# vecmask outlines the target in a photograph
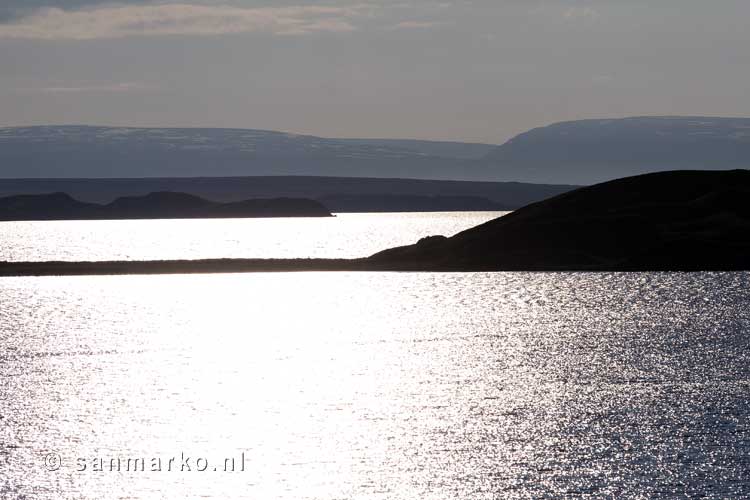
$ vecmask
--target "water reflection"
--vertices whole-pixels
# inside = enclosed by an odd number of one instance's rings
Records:
[[[308,273],[198,276],[18,278],[0,280],[1,395],[3,496],[46,498],[448,498],[673,497],[677,496],[738,497],[750,495],[750,430],[748,426],[748,274],[614,274],[500,273],[494,274]],[[76,470],[77,457],[178,457],[183,453],[217,462],[246,453],[245,472],[97,472]],[[53,451],[63,460],[59,471],[45,471],[43,457]]]
[[[215,258],[347,258],[365,257],[386,248],[414,243],[423,236],[438,234],[449,236],[497,217],[507,212],[445,212],[441,213],[387,213],[339,214],[334,218],[212,219],[87,221],[0,222],[3,244],[0,248],[0,261],[50,261],[153,260]]]

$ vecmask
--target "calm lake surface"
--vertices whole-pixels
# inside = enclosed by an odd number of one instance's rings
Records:
[[[420,237],[438,234],[449,236],[509,212],[443,212],[433,213],[339,214],[333,218],[211,219],[90,221],[0,222],[0,261],[45,261],[52,260],[75,261],[191,259],[208,258],[344,258],[365,257],[387,248],[415,243]]]
[[[640,274],[578,273],[284,273],[232,275],[0,278],[0,420],[0,498],[18,498],[487,499],[496,498],[747,498],[750,494],[750,275],[746,273]],[[145,461],[145,469],[126,470],[128,459]],[[183,453],[191,470],[181,470]]]

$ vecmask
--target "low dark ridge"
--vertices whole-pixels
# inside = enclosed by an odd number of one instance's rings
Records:
[[[144,219],[207,218],[295,217],[331,217],[330,211],[316,200],[289,198],[257,199],[225,203],[214,202],[190,194],[171,192],[155,192],[144,196],[130,197],[121,197],[106,205],[80,202],[64,193],[57,193],[38,195],[19,195],[0,198],[0,220],[5,221],[36,220],[99,220]]]

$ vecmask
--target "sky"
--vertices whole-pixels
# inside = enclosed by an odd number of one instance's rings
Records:
[[[499,143],[525,130],[559,121],[587,118],[656,115],[750,116],[750,29],[750,1],[746,0],[327,0],[185,0],[104,2],[97,0],[0,0],[0,126],[51,124],[258,128],[333,137],[407,138]]]

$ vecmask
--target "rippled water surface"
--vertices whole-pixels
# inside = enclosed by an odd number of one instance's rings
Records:
[[[750,496],[750,299],[747,273],[708,274],[502,273],[490,274],[304,273],[235,275],[0,278],[0,498],[488,499],[493,498],[746,498]],[[146,470],[124,471],[127,459],[143,458]],[[226,459],[235,458],[235,472],[225,471]],[[190,471],[182,470],[182,454],[189,458]]]
[[[347,258],[365,257],[386,248],[415,243],[420,237],[439,234],[449,236],[502,215],[508,212],[439,212],[433,213],[339,214],[335,217],[317,218],[136,220],[98,221],[56,221],[0,222],[0,261],[46,261],[53,260],[76,261],[189,259],[210,258]]]

